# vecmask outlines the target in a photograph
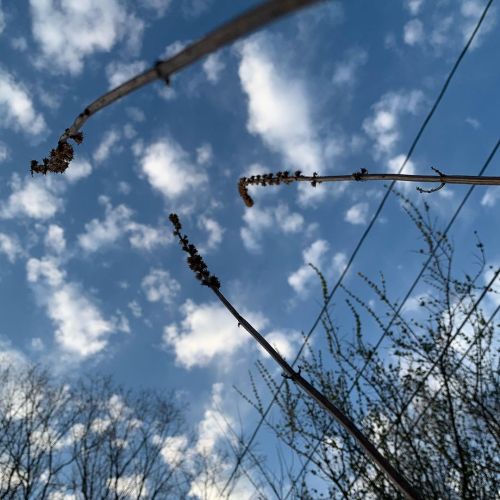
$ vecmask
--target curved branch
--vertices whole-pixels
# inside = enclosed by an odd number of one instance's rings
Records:
[[[324,0],[270,0],[244,13],[216,29],[198,41],[189,45],[176,55],[166,60],[157,62],[153,67],[134,77],[99,97],[85,108],[75,119],[71,126],[60,136],[57,148],[51,150],[50,158],[45,158],[42,164],[38,164],[36,160],[31,161],[31,172],[46,174],[48,171],[61,173],[65,171],[73,157],[72,147],[67,143],[68,139],[81,139],[80,129],[90,117],[110,104],[157,79],[163,79],[168,84],[172,75],[222,47],[258,29],[271,22],[299,9]]]
[[[366,181],[397,181],[423,183],[440,183],[440,187],[429,190],[417,187],[418,192],[434,192],[440,189],[447,184],[474,185],[500,185],[500,176],[479,176],[457,175],[445,175],[438,171],[439,175],[416,175],[392,173],[381,173],[369,174],[365,168],[351,174],[341,175],[332,175],[320,176],[316,172],[311,176],[303,175],[299,170],[292,174],[287,171],[239,178],[238,186],[238,190],[245,204],[249,207],[253,207],[254,201],[249,194],[248,187],[252,185],[259,186],[290,184],[294,182],[306,182],[315,187],[319,184],[327,182]]]

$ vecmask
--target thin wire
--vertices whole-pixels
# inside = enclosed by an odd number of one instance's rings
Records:
[[[442,88],[412,143],[403,163],[397,173],[400,174],[410,159],[422,135],[444,96],[455,74],[477,33],[493,1],[489,0],[476,26],[448,75]],[[350,257],[348,262],[323,306],[295,357],[291,365],[294,366],[300,357],[310,337],[316,328],[327,308],[332,298],[342,282],[370,231],[384,206],[388,197],[394,186],[396,181],[392,181],[373,217],[364,232]],[[269,404],[260,419],[240,457],[237,461],[233,470],[224,487],[223,492],[234,477],[241,462],[254,440],[276,399],[279,392],[285,383],[282,380],[277,390],[274,394]]]
[[[476,186],[471,186],[449,222],[436,246],[434,248],[407,292],[403,300],[394,314],[375,345],[371,350],[370,356],[368,357],[360,371],[357,372],[356,377],[349,388],[348,395],[350,395],[377,350],[388,333],[395,320],[399,315],[402,309],[414,290],[441,244],[454,223],[465,204]],[[482,175],[495,155],[500,145],[500,139],[499,139],[482,167],[478,175]],[[285,499],[286,500],[296,483],[308,464],[307,460],[292,485]],[[309,460],[316,451],[319,445],[319,441],[311,450],[308,456]]]

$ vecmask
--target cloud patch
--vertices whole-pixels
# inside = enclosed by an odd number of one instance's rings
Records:
[[[16,81],[12,75],[0,67],[0,126],[22,131],[28,134],[40,135],[44,130],[46,125],[43,115],[36,112],[29,92],[25,86],[20,82]]]
[[[191,300],[187,300],[181,307],[183,318],[180,323],[174,323],[165,327],[163,338],[164,344],[174,352],[177,364],[189,369],[195,367],[203,367],[207,366],[216,360],[227,359],[250,340],[250,336],[238,328],[236,321],[223,306],[217,303],[207,303],[197,304]],[[243,313],[250,323],[257,329],[264,327],[267,321],[260,314],[252,313]]]

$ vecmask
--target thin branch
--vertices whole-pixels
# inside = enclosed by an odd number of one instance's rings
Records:
[[[397,181],[427,183],[440,183],[439,187],[429,190],[417,187],[418,192],[429,193],[437,191],[447,184],[474,185],[500,185],[500,176],[478,176],[456,175],[446,175],[432,167],[439,175],[416,175],[393,173],[383,173],[369,174],[367,169],[363,168],[359,171],[345,175],[331,175],[321,176],[314,172],[312,176],[303,175],[299,170],[292,174],[287,171],[258,175],[253,175],[249,177],[241,177],[238,183],[238,190],[245,204],[249,207],[253,207],[254,201],[249,194],[248,187],[252,185],[261,186],[286,184],[287,185],[296,182],[305,182],[309,183],[314,187],[322,183],[327,182],[364,181]]]
[[[60,173],[65,171],[73,157],[73,148],[67,141],[71,139],[80,144],[82,137],[80,131],[82,127],[89,118],[105,107],[146,85],[158,79],[162,79],[169,85],[170,79],[173,74],[221,48],[277,19],[299,9],[324,0],[270,0],[244,13],[219,27],[198,41],[191,44],[174,56],[166,60],[159,61],[152,67],[99,97],[85,108],[75,119],[72,125],[60,136],[57,147],[51,151],[49,159],[45,157],[41,165],[34,159],[31,163],[31,172],[46,174],[48,171]]]
[[[189,266],[195,273],[197,278],[204,285],[209,287],[221,302],[243,328],[255,339],[283,370],[283,376],[296,384],[314,400],[350,434],[393,485],[405,498],[412,499],[421,498],[400,472],[396,470],[374,445],[358,428],[352,420],[311,384],[301,376],[300,370],[296,371],[269,343],[234,307],[227,299],[220,290],[220,281],[210,273],[205,263],[194,245],[190,243],[186,235],[181,234],[182,227],[177,214],[171,214],[169,218],[174,227],[174,235],[178,238],[183,250],[189,254],[187,261]]]

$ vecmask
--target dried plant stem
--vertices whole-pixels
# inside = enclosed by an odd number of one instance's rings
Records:
[[[364,168],[361,171],[350,174],[342,175],[334,175],[320,176],[315,173],[312,176],[302,175],[299,171],[292,175],[287,172],[280,172],[241,178],[238,184],[238,189],[241,196],[247,206],[251,207],[254,203],[248,192],[248,186],[252,185],[261,186],[286,184],[290,184],[294,182],[308,182],[314,187],[319,184],[326,182],[367,181],[397,181],[427,183],[440,183],[440,187],[428,190],[418,187],[417,190],[421,192],[434,192],[448,184],[475,185],[500,185],[500,176],[494,176],[445,175],[438,171],[440,175],[416,175],[392,173],[381,173],[369,174]]]
[[[394,468],[375,446],[358,428],[351,419],[311,384],[300,375],[300,368],[297,372],[271,345],[236,309],[223,294],[220,290],[220,281],[210,273],[203,259],[199,254],[195,246],[189,242],[188,237],[181,232],[182,227],[177,214],[171,214],[169,218],[174,227],[174,235],[178,238],[182,248],[189,255],[187,262],[199,281],[204,285],[209,287],[221,302],[237,321],[264,349],[283,370],[283,376],[291,380],[296,384],[334,418],[356,441],[399,492],[407,499],[416,499],[421,498],[401,473]]]
[[[164,61],[159,61],[151,68],[136,76],[101,96],[86,107],[76,118],[73,123],[59,138],[58,147],[77,135],[79,131],[89,118],[105,107],[136,90],[158,79],[163,79],[168,85],[172,75],[222,47],[258,29],[271,22],[299,9],[324,0],[270,0],[244,13],[213,31],[198,41],[191,44],[176,55]],[[44,174],[48,171],[62,172],[60,163],[53,165],[52,157],[41,165],[37,165],[36,160],[32,162],[31,171]],[[69,164],[69,160],[65,165],[64,170]],[[55,155],[59,149],[54,149]]]

